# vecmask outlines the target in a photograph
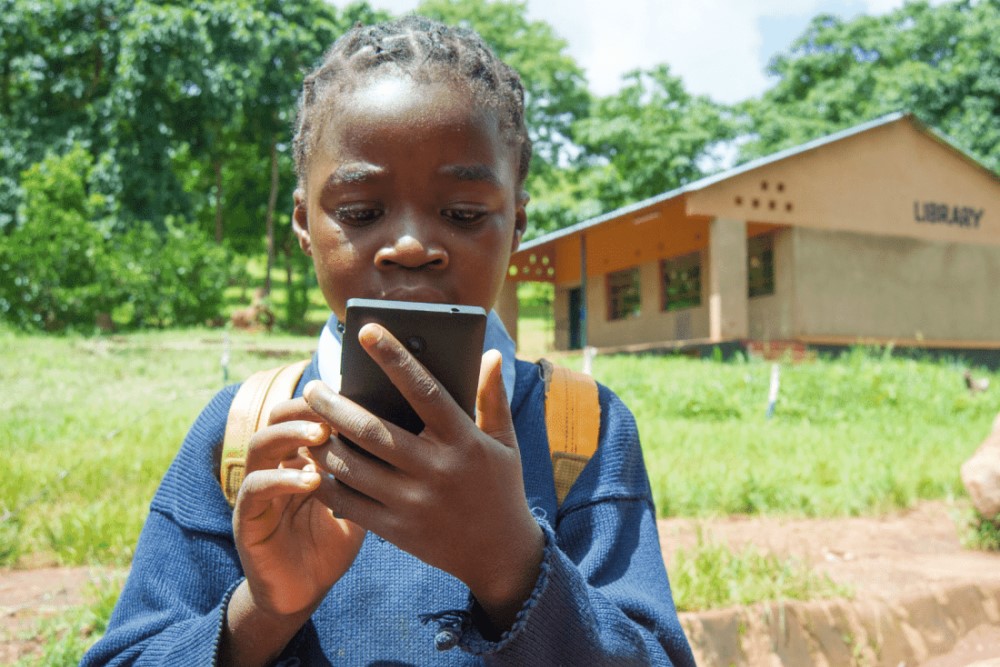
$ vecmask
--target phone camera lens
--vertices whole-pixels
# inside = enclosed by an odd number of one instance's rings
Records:
[[[415,355],[420,355],[424,350],[426,346],[425,340],[420,336],[411,336],[406,341],[406,346],[411,353]]]

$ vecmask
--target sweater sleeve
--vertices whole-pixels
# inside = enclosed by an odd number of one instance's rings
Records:
[[[633,416],[615,395],[601,386],[602,427],[598,451],[585,468],[557,514],[554,528],[543,518],[538,518],[547,539],[541,572],[532,595],[520,611],[513,626],[496,641],[486,639],[474,623],[467,623],[458,642],[466,651],[482,656],[489,665],[546,664],[631,665],[665,665],[694,666],[694,659],[676,613],[661,552],[650,489]]]
[[[221,441],[227,412],[234,392],[230,387],[215,397],[191,428],[174,462],[163,478],[140,536],[129,576],[103,637],[84,657],[81,665],[214,665],[226,607],[230,596],[243,576],[231,534],[231,514],[213,475],[212,457],[215,446]]]

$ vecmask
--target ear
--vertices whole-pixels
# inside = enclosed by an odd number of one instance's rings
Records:
[[[527,192],[522,190],[519,195],[516,203],[514,231],[511,248],[511,253],[516,251],[526,230],[527,221],[526,206],[530,200],[530,196]]]
[[[302,250],[307,256],[311,256],[311,242],[308,224],[307,205],[304,191],[301,189],[296,189],[293,194],[294,204],[292,218],[292,227],[296,237]]]

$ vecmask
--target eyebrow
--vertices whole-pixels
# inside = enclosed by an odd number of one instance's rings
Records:
[[[384,169],[375,166],[367,163],[351,163],[342,165],[332,172],[325,182],[324,187],[362,183],[384,173]]]
[[[502,185],[498,176],[490,167],[484,164],[475,164],[471,165],[448,165],[441,168],[440,172],[463,181],[485,181],[497,187],[501,187]]]

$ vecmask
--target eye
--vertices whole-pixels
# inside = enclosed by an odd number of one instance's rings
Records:
[[[487,212],[484,210],[473,208],[446,208],[441,211],[441,215],[453,223],[464,226],[472,226],[479,222],[486,216]]]
[[[339,222],[350,225],[357,226],[364,226],[372,223],[379,219],[383,213],[383,209],[366,204],[356,204],[352,205],[337,206],[333,211],[334,218]]]

